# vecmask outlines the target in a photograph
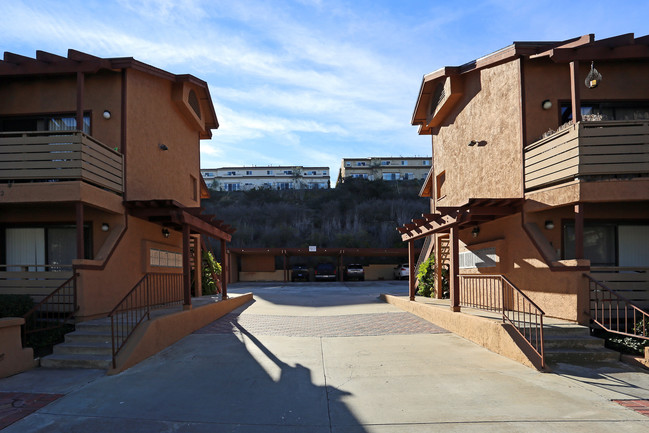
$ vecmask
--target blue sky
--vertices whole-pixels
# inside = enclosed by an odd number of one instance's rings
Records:
[[[491,0],[426,1],[402,0],[389,1],[257,0],[228,1],[210,0],[23,1],[11,0],[0,5],[0,50],[33,57],[38,49],[65,56],[68,47],[102,57],[132,57],[176,74],[190,73],[208,82],[220,125],[212,139],[201,142],[202,168],[243,165],[286,165],[331,166],[333,184],[342,157],[395,156],[421,156],[430,154],[430,137],[419,137],[410,120],[423,75],[444,66],[459,65],[505,47],[515,41],[566,39],[593,32],[600,39],[624,33],[649,34],[649,0],[535,1]]]

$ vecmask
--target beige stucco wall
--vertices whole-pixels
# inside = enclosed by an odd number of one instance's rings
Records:
[[[439,129],[438,134],[433,137],[434,149],[434,167],[436,176],[445,171],[445,182],[442,188],[442,196],[437,202],[437,206],[455,206],[464,204],[469,198],[488,197],[499,198],[522,197],[522,154],[520,132],[520,107],[519,66],[517,61],[507,63],[466,74],[464,81],[464,94]],[[467,146],[471,140],[484,143],[484,145]]]
[[[0,378],[7,377],[29,369],[35,366],[33,358],[33,348],[23,348],[21,338],[21,326],[26,321],[22,318],[0,318]]]

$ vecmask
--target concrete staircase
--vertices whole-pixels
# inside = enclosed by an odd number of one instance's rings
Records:
[[[590,335],[590,331],[588,327],[571,324],[564,325],[554,325],[544,326],[544,336],[545,358],[547,364],[554,365],[561,363],[577,365],[584,365],[619,362],[621,355],[617,352],[604,347],[604,340]]]
[[[40,362],[41,367],[48,368],[77,368],[100,369],[106,370],[110,368],[112,360],[111,329],[110,319],[100,319],[91,321],[77,323],[74,332],[66,334],[64,343],[54,346],[53,354],[42,358]]]

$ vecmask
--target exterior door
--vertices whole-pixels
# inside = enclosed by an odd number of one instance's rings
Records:
[[[619,267],[649,267],[649,226],[645,225],[620,225],[618,229],[619,243]]]

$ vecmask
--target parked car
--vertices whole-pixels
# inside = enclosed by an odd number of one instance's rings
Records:
[[[291,281],[294,282],[297,280],[300,280],[309,281],[309,271],[306,265],[301,264],[297,264],[292,266],[291,273]]]
[[[409,278],[409,264],[407,263],[402,263],[394,268],[393,275],[394,273],[394,278],[400,280]]]
[[[348,264],[345,268],[344,276],[345,280],[356,279],[362,281],[364,280],[364,270],[362,264]]]
[[[328,280],[335,281],[337,272],[336,268],[337,267],[330,263],[321,263],[316,266],[314,273],[315,281],[324,281]]]

